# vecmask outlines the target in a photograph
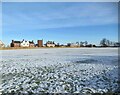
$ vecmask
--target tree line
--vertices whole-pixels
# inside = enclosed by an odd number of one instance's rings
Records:
[[[71,45],[83,47],[120,47],[120,42],[117,42],[111,41],[105,38],[104,38],[100,41],[99,45],[95,45],[95,44],[88,43],[88,41],[84,41],[73,43],[68,43],[67,46],[71,46]]]
[[[105,38],[103,38],[100,42],[100,46],[105,47],[120,47],[120,42],[114,42],[109,40]]]

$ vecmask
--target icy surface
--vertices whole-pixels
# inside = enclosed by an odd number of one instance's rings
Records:
[[[60,48],[55,49],[57,48],[51,49],[53,48],[49,49],[39,49],[19,50],[6,50],[2,51],[2,60],[0,60],[1,66],[2,64],[2,69],[0,72],[2,75],[2,82],[0,85],[0,91],[1,89],[3,93],[9,93],[13,91],[17,92],[26,93],[38,93],[43,92],[48,93],[46,92],[53,93],[97,93],[97,92],[101,93],[111,91],[115,91],[118,87],[117,83],[118,79],[118,49],[116,48]]]

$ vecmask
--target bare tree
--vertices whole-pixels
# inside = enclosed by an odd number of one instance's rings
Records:
[[[84,42],[80,42],[80,46],[84,46]]]
[[[86,47],[88,44],[88,42],[87,41],[84,42],[85,44]]]
[[[76,42],[77,45],[79,45],[79,42]]]
[[[100,41],[100,45],[106,47],[106,46],[110,46],[110,41],[105,38],[104,38]]]

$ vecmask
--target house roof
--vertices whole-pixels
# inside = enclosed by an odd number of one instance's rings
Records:
[[[34,44],[34,42],[33,41],[29,41],[30,44]]]
[[[20,43],[20,41],[14,41],[14,43]]]
[[[21,41],[14,41],[14,43],[20,43],[24,41],[25,40]],[[33,41],[29,41],[30,44],[34,44],[34,42]],[[26,40],[25,42],[27,42]]]
[[[54,41],[49,41],[45,44],[55,44]]]

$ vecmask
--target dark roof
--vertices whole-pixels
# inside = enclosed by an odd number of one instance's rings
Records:
[[[21,43],[21,41],[14,41],[14,43]],[[34,42],[33,41],[29,41],[30,44],[34,44]]]
[[[29,41],[30,44],[34,44],[34,42],[33,41]]]
[[[14,43],[20,43],[20,41],[14,41]]]
[[[49,41],[47,42],[45,43],[47,44],[55,44],[54,41]]]

